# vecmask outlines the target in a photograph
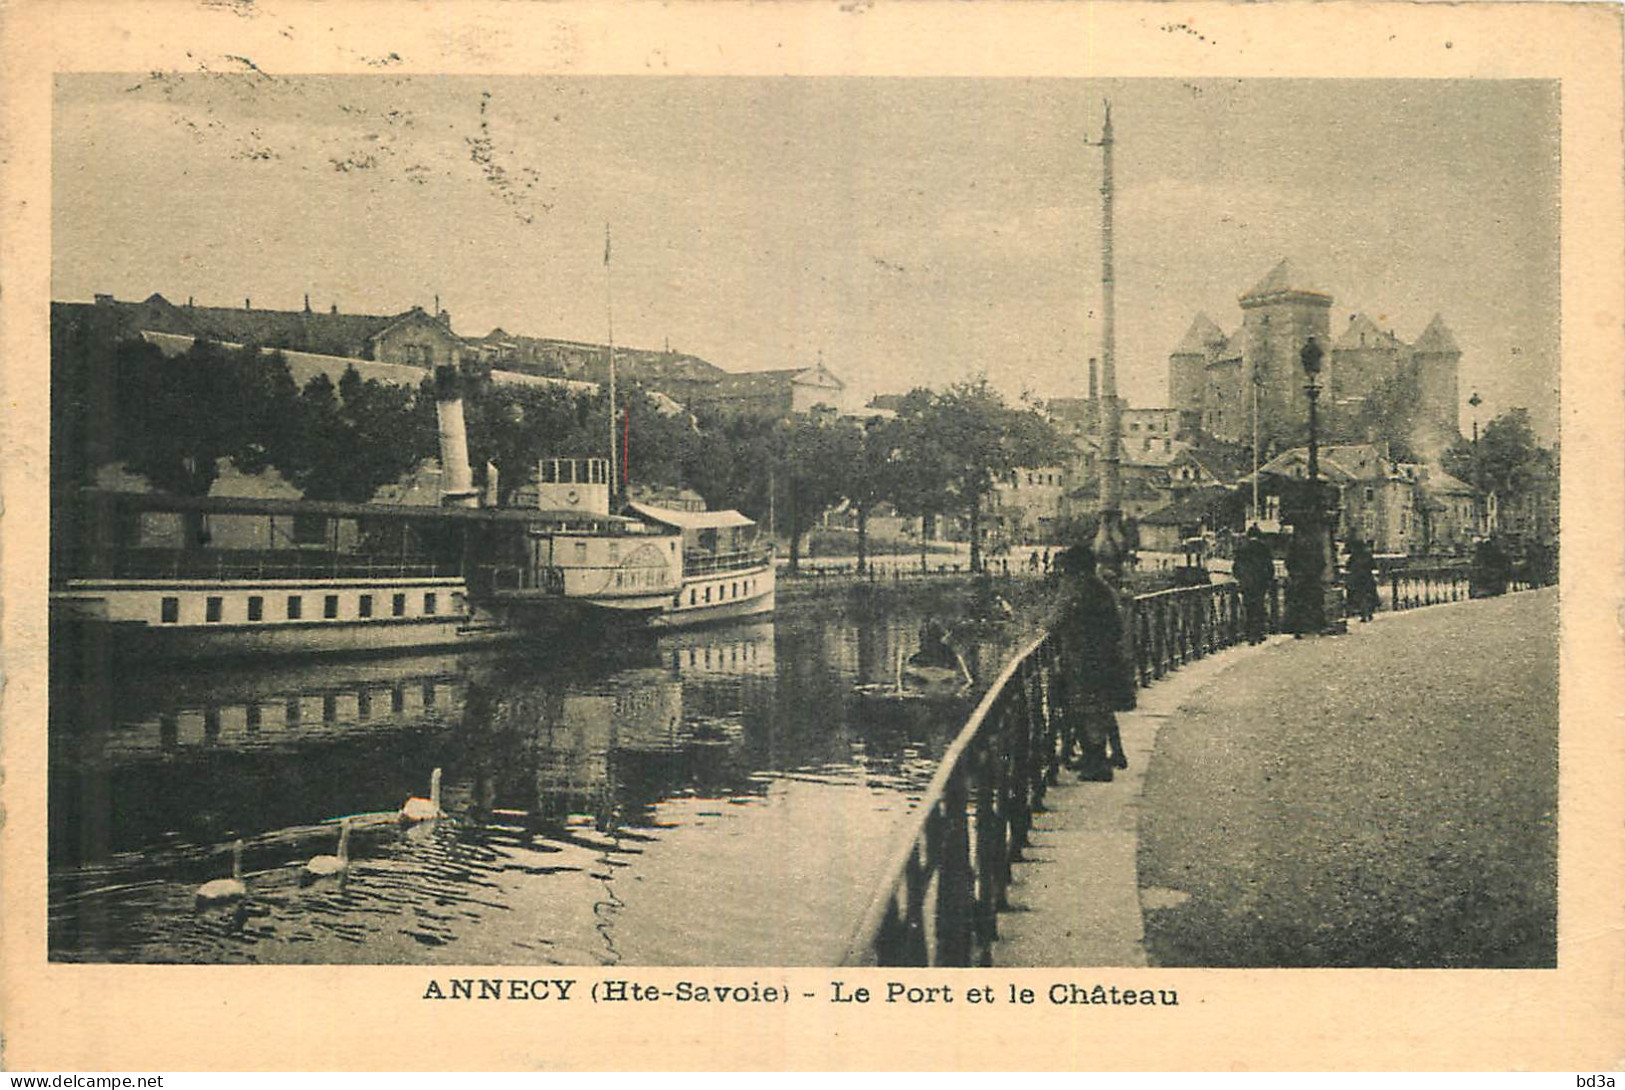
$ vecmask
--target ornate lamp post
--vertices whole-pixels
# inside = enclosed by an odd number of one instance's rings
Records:
[[[1472,429],[1472,444],[1474,500],[1474,535],[1482,533],[1485,521],[1482,505],[1483,498],[1482,469],[1480,457],[1478,408],[1483,403],[1476,389],[1468,402],[1473,411]]]
[[[1341,587],[1338,583],[1333,527],[1334,513],[1329,510],[1328,492],[1319,472],[1318,398],[1322,389],[1318,381],[1325,353],[1314,337],[1309,338],[1300,352],[1300,362],[1306,377],[1305,393],[1308,399],[1308,478],[1295,521],[1293,546],[1288,562],[1296,615],[1295,631],[1299,634],[1343,632]]]

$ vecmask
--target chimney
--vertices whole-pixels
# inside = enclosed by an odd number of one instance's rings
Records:
[[[114,295],[106,293],[94,293],[94,302],[96,306],[111,306],[114,301]]]
[[[479,495],[473,484],[468,455],[460,372],[456,366],[442,365],[435,370],[436,403],[441,465],[441,501],[443,506],[471,508],[479,505]]]
[[[189,294],[186,306],[190,310],[194,305],[194,297]]]
[[[304,312],[307,314],[311,313],[310,297],[308,293],[305,293],[304,298]]]
[[[1091,356],[1088,361],[1088,395],[1090,402],[1098,399],[1098,359]]]
[[[245,311],[251,310],[251,299],[245,296],[245,305],[244,307]]]

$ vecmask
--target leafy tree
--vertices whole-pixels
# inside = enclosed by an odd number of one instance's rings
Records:
[[[1532,472],[1543,472],[1550,466],[1551,453],[1539,447],[1527,408],[1514,408],[1493,419],[1482,429],[1476,453],[1471,441],[1462,437],[1443,456],[1443,465],[1446,471],[1464,481],[1480,485],[1486,491],[1512,496],[1524,489]]]
[[[869,516],[876,506],[896,493],[903,438],[901,425],[895,420],[876,419],[861,427],[851,422],[841,422],[837,425],[851,432],[843,441],[851,455],[838,465],[840,491],[852,509],[856,520],[857,540],[857,571],[867,571],[867,536]]]
[[[266,354],[251,346],[230,351],[199,338],[186,352],[172,359],[144,341],[125,341],[114,350],[114,387],[117,392],[112,451],[130,471],[145,477],[154,488],[181,495],[205,496],[217,478],[222,460],[229,458],[241,471],[252,474],[281,461],[288,453],[296,400],[293,380],[281,353]]]
[[[966,516],[969,529],[972,571],[982,571],[981,520],[984,503],[995,482],[1019,467],[1043,465],[1060,458],[1063,446],[1060,436],[1032,409],[1012,409],[983,378],[956,384],[923,400],[904,400],[909,423],[905,429],[911,443],[920,445],[917,467],[929,467],[931,473],[904,480],[903,488],[926,486],[931,491],[917,500],[923,504],[945,501]]]
[[[347,367],[336,386],[325,373],[312,377],[298,395],[292,430],[296,440],[268,453],[267,458],[308,499],[367,503],[381,486],[398,480],[435,451],[435,436],[418,404],[422,392],[361,377],[353,366]]]
[[[795,416],[770,431],[769,453],[772,480],[777,489],[777,501],[787,519],[790,548],[788,565],[791,572],[798,571],[802,539],[824,513],[842,499],[843,468],[858,455],[858,443],[855,430],[835,422],[826,423],[810,416]]]

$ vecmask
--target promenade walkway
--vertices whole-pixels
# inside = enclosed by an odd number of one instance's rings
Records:
[[[1130,768],[1110,784],[1079,783],[1070,775],[1049,792],[1024,861],[1017,866],[992,960],[1003,966],[1519,966],[1555,963],[1558,613],[1555,588],[1380,616],[1340,637],[1298,640],[1278,636],[1260,647],[1240,647],[1194,663],[1141,692],[1139,709],[1120,718]]]

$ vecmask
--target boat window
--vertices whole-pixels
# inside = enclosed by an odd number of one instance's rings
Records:
[[[336,619],[338,615],[339,597],[335,594],[325,595],[323,615],[325,619]]]
[[[423,611],[425,615],[434,615],[437,611],[437,594],[434,592],[425,592],[424,599]]]
[[[161,622],[168,624],[178,623],[179,611],[179,597],[164,597],[161,601]]]
[[[210,596],[206,600],[206,622],[218,622],[222,620],[223,598]]]
[[[397,593],[393,595],[392,604],[392,615],[396,617],[404,616],[406,611],[406,595],[403,593]]]
[[[249,596],[247,606],[247,619],[250,621],[259,621],[263,620],[263,614],[264,600],[262,596]]]
[[[370,618],[373,614],[373,595],[369,594],[363,594],[359,596],[358,608],[359,616],[363,618]]]
[[[706,603],[710,603],[712,596],[712,590],[710,586],[706,586],[704,593],[704,599]]]
[[[286,608],[286,614],[288,619],[295,620],[302,618],[302,597],[298,595],[291,595],[287,597]]]
[[[697,589],[691,589],[690,594],[690,606],[697,605],[698,599],[698,593]]]
[[[575,559],[577,564],[585,564],[587,560],[588,547],[586,542],[577,540],[574,544]]]

